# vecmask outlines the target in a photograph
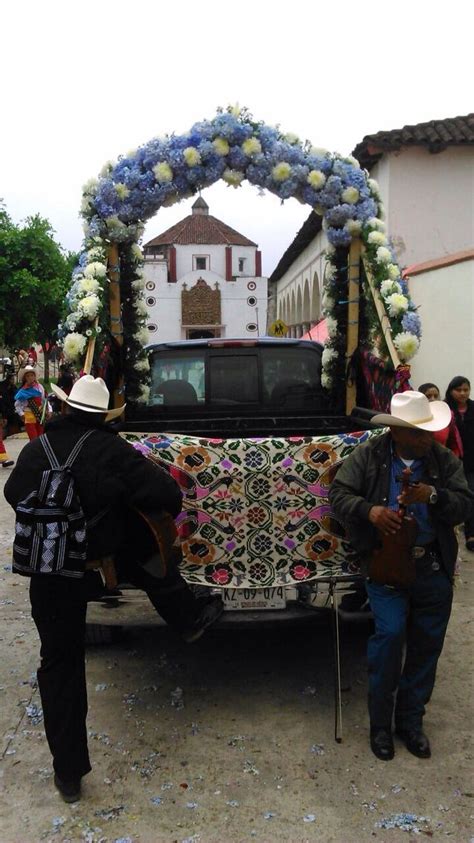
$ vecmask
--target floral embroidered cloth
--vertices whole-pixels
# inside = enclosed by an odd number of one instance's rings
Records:
[[[183,435],[124,434],[125,438],[146,456],[168,470],[178,483],[184,495],[183,510],[176,521],[182,542],[184,575],[187,581],[206,585],[244,587],[256,587],[288,585],[323,577],[358,572],[355,557],[341,525],[332,515],[328,500],[328,488],[342,460],[359,444],[376,434],[365,432],[316,437],[229,439],[205,439]]]

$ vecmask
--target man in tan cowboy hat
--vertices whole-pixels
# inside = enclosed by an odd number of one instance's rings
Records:
[[[76,561],[74,554],[67,555],[58,565],[57,558],[25,558],[14,570],[30,577],[30,597],[33,617],[41,640],[41,664],[38,674],[46,734],[53,759],[56,786],[66,802],[79,800],[81,778],[91,770],[88,751],[86,722],[87,704],[84,640],[87,601],[98,575],[88,568],[114,556],[127,563],[126,580],[145,590],[156,609],[187,641],[194,641],[222,612],[222,603],[219,598],[204,602],[197,600],[175,566],[170,565],[164,576],[161,569],[159,580],[149,562],[149,553],[156,555],[156,545],[141,541],[141,534],[147,532],[145,525],[157,513],[168,513],[174,517],[180,512],[182,495],[178,486],[168,473],[147,459],[118,436],[105,422],[123,414],[124,407],[109,410],[109,392],[103,380],[87,374],[74,383],[69,396],[58,387],[53,387],[58,397],[68,405],[69,413],[46,426],[46,434],[25,446],[5,487],[5,497],[14,509],[33,492],[39,489],[53,457],[62,467],[73,452],[77,455],[70,468],[74,479],[74,487],[86,520],[87,546],[83,562]],[[136,529],[137,511],[144,517],[141,531]],[[136,543],[130,541],[132,523]]]
[[[390,414],[377,414],[372,419],[372,423],[390,427],[390,431],[359,445],[342,464],[331,486],[329,497],[334,513],[344,523],[349,539],[359,555],[362,573],[367,576],[374,551],[382,545],[394,559],[395,572],[390,584],[367,577],[366,588],[375,623],[375,633],[368,642],[370,740],[372,752],[381,760],[391,760],[394,755],[392,723],[394,717],[396,732],[411,753],[421,758],[430,758],[430,743],[422,727],[425,708],[433,692],[437,663],[442,649],[452,604],[452,585],[457,549],[454,527],[465,520],[472,508],[474,495],[469,491],[461,463],[450,451],[435,441],[432,433],[449,425],[451,410],[443,401],[430,402],[421,392],[407,391],[393,396]],[[397,560],[402,567],[401,532],[406,527],[398,511],[400,504],[406,509],[406,515],[416,519],[412,523],[414,542],[406,550],[411,577],[408,583],[397,585]],[[409,487],[401,490],[402,471],[411,470]]]

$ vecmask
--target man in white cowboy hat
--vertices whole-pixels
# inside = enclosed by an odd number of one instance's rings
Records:
[[[147,541],[141,542],[140,531],[135,530],[136,546],[131,540],[129,513],[141,512],[145,519],[155,513],[168,513],[174,517],[180,512],[182,496],[178,486],[168,473],[146,458],[117,435],[105,422],[121,415],[125,407],[109,410],[109,392],[103,380],[87,374],[74,383],[69,396],[58,387],[52,389],[68,406],[70,412],[47,425],[45,448],[40,437],[24,447],[5,487],[5,497],[14,509],[32,492],[39,489],[44,472],[51,467],[45,451],[50,448],[62,466],[82,438],[82,447],[71,468],[78,497],[86,518],[87,560],[94,563],[123,555],[126,547],[127,580],[144,589],[158,612],[188,641],[193,641],[219,616],[223,608],[220,598],[198,602],[175,566],[170,565],[165,575],[158,579],[149,567],[148,552],[156,554],[156,544],[147,549]],[[41,640],[41,664],[38,674],[46,734],[53,759],[56,786],[65,801],[72,802],[79,800],[81,778],[91,770],[88,751],[86,722],[87,706],[84,641],[87,600],[99,575],[68,558],[66,566],[51,572],[51,567],[28,569],[28,559],[20,572],[30,576],[30,597],[33,617]]]
[[[390,760],[394,757],[393,718],[396,732],[411,753],[421,758],[429,758],[431,754],[430,742],[423,730],[423,717],[434,686],[437,663],[442,649],[452,604],[452,585],[457,549],[454,527],[465,520],[472,508],[474,495],[469,491],[461,463],[450,451],[435,441],[432,434],[448,425],[451,417],[450,408],[442,401],[431,402],[421,392],[407,391],[393,396],[390,414],[377,414],[372,419],[373,424],[387,426],[391,430],[360,445],[343,461],[331,487],[329,497],[334,512],[344,525],[350,541],[358,553],[362,574],[367,575],[369,558],[380,543],[380,536],[394,537],[401,528],[401,518],[397,511],[401,503],[416,520],[416,544],[409,552],[415,581],[405,587],[367,579],[366,588],[375,623],[375,633],[368,642],[370,742],[372,751],[380,760]],[[409,488],[402,492],[401,475],[407,467],[411,469]]]

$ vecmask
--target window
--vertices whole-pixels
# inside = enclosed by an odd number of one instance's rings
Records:
[[[241,257],[238,260],[238,270],[239,272],[243,272],[245,271],[245,267],[246,259]]]
[[[253,355],[242,355],[236,356],[212,355],[210,359],[210,400],[212,405],[227,404],[243,404],[256,403],[258,399],[258,370],[257,357]]]
[[[281,349],[275,348],[263,348],[262,353],[262,369],[264,401],[272,405],[277,405],[284,409],[311,409],[316,412],[319,407],[324,407],[324,397],[321,391],[320,383],[321,369],[321,355],[302,348],[289,349],[286,347]]]
[[[193,264],[195,265],[192,267],[196,270],[207,270],[209,267],[209,256],[199,256],[193,255]]]
[[[193,351],[192,355],[178,352],[169,354],[155,353],[151,360],[151,380],[149,405],[165,405],[169,406],[190,405],[204,402],[205,396],[205,362],[204,353],[197,351]]]

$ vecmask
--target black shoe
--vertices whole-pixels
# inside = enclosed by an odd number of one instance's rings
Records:
[[[371,729],[370,736],[370,745],[373,753],[381,760],[387,761],[393,759],[395,753],[392,735],[390,729],[381,728],[376,729]]]
[[[339,604],[338,609],[340,616],[344,619],[355,619],[360,620],[372,618],[372,614],[371,609],[367,595],[365,591],[350,592],[343,595]]]
[[[410,729],[406,730],[398,729],[396,731],[397,736],[405,743],[406,747],[411,753],[417,757],[426,759],[431,757],[431,750],[429,740],[428,738],[421,729]]]
[[[7,460],[3,462],[2,463],[2,467],[5,468],[14,465],[14,460]]]
[[[54,783],[60,794],[64,802],[69,803],[74,803],[80,800],[81,796],[81,785],[80,780],[68,782],[62,781],[55,773],[54,778]]]
[[[202,609],[192,627],[182,632],[182,638],[187,643],[192,643],[196,641],[203,635],[204,631],[216,621],[222,614],[224,610],[224,605],[222,599],[218,596],[214,596],[206,601]]]

